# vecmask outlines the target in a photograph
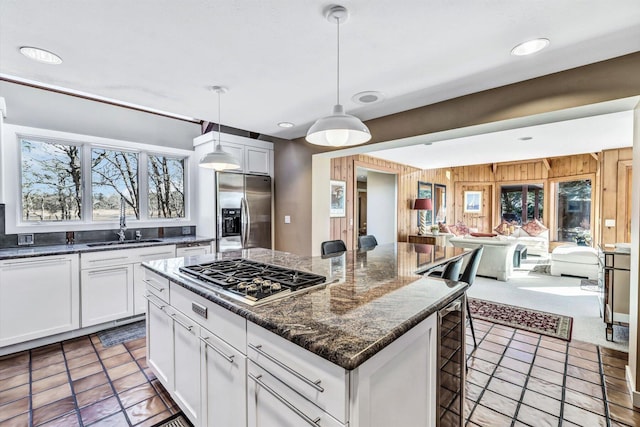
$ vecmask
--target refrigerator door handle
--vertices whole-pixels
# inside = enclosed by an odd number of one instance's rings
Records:
[[[243,247],[246,247],[249,241],[250,237],[251,220],[250,211],[248,204],[248,202],[246,198],[242,198],[242,202],[244,210],[244,214],[246,219],[245,224],[245,230],[243,230],[243,236],[244,240],[243,243]]]

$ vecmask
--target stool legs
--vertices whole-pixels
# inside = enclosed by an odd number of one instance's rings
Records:
[[[467,316],[469,320],[471,330],[474,343],[474,349],[477,348],[477,344],[475,334],[472,318],[471,316],[469,302],[467,297],[466,302],[466,304]]]

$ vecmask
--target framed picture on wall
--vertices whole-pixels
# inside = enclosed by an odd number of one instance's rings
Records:
[[[346,182],[344,181],[330,180],[330,196],[331,200],[330,207],[330,217],[346,217],[345,199],[346,201]]]
[[[480,213],[482,205],[482,191],[464,191],[464,213]]]

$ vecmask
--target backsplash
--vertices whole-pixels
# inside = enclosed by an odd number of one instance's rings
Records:
[[[80,244],[84,243],[108,241],[113,241],[117,240],[116,229],[111,230],[95,230],[68,232],[56,232],[34,233],[34,244],[29,246],[41,246],[66,244],[71,242]],[[126,239],[135,240],[135,233],[137,230],[141,231],[141,239],[176,237],[187,235],[195,235],[196,231],[196,226],[167,227],[132,228],[125,231]],[[7,248],[18,247],[18,234],[5,234],[5,205],[0,203],[0,248]],[[189,234],[183,234],[183,228],[189,228]]]

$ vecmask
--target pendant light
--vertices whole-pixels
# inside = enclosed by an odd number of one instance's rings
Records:
[[[308,131],[305,139],[312,144],[327,146],[340,147],[356,145],[364,143],[371,139],[371,135],[369,130],[365,124],[356,117],[345,113],[344,108],[340,103],[340,33],[339,29],[341,24],[347,21],[349,15],[347,9],[342,6],[336,5],[329,8],[325,15],[326,19],[332,23],[336,22],[337,34],[337,102],[333,109],[333,114],[319,119],[314,123]]]
[[[221,145],[221,141],[220,98],[222,94],[227,92],[226,88],[219,86],[214,86],[210,88],[218,94],[218,142],[215,146],[214,151],[207,154],[200,160],[199,165],[201,167],[211,169],[218,171],[231,170],[240,168],[240,164],[236,158],[228,152],[224,151]]]

